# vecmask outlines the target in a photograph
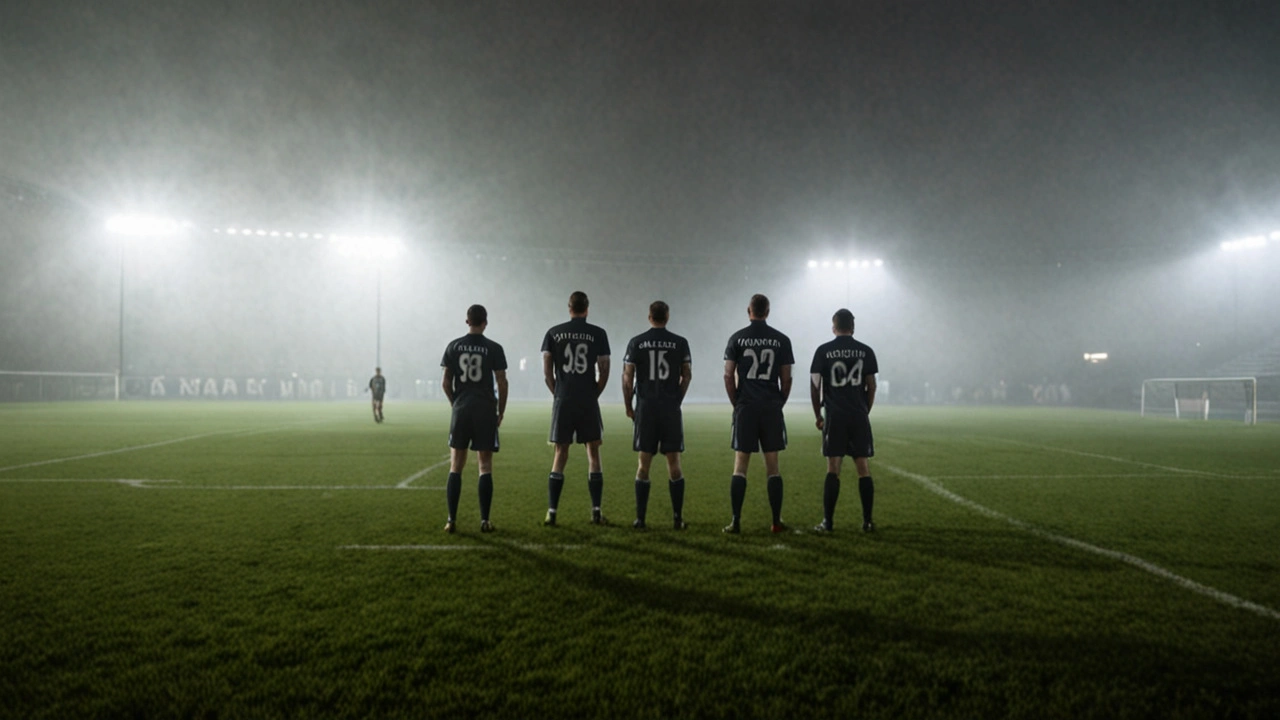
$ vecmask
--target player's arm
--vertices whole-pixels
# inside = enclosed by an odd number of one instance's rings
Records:
[[[779,383],[781,394],[782,402],[785,406],[792,388],[791,365],[781,365],[779,376]]]
[[[634,363],[624,363],[622,378],[622,390],[626,414],[628,418],[634,419],[633,399],[634,395],[634,376],[636,367]]]
[[[607,354],[597,357],[597,398],[602,394],[608,382],[610,367],[610,358]]]
[[[679,397],[682,402],[690,385],[692,375],[690,362],[684,362],[681,367],[681,371],[679,387]]]
[[[494,373],[498,391],[498,425],[500,426],[505,413],[505,408],[507,404],[508,394],[508,382],[505,370],[495,370]]]
[[[451,406],[454,402],[453,373],[452,368],[446,365],[443,370],[441,385],[443,391]]]
[[[543,356],[544,383],[550,392],[554,395],[556,386],[555,379],[554,364],[552,354],[544,351]]]
[[[874,403],[877,385],[876,383],[875,374],[864,375],[864,385],[866,393],[868,413],[870,411]]]
[[[732,406],[736,407],[737,403],[736,364],[735,360],[730,359],[725,361],[724,378],[724,386],[729,400]]]
[[[816,422],[816,426],[819,430],[823,430],[824,422],[822,411],[822,395],[821,391],[822,377],[822,373],[811,373],[811,400]]]

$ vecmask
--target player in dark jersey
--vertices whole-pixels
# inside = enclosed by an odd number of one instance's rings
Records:
[[[587,322],[589,299],[585,293],[576,290],[569,298],[570,321],[553,327],[545,334],[542,346],[545,384],[554,396],[549,442],[555,445],[552,468],[549,477],[549,508],[544,520],[545,525],[554,526],[570,447],[574,442],[586,444],[589,467],[588,487],[592,504],[592,523],[607,524],[601,510],[603,479],[599,448],[602,438],[602,421],[599,406],[599,397],[607,383],[610,364],[610,350],[606,331]]]
[[[372,404],[373,416],[376,423],[383,423],[383,399],[385,394],[386,384],[386,380],[381,371],[381,367],[375,368],[375,374],[369,381],[367,389],[372,395]]]
[[[783,408],[789,396],[792,384],[791,367],[794,363],[790,338],[767,324],[770,305],[767,296],[756,294],[751,298],[748,308],[749,325],[731,336],[726,347],[724,382],[727,395],[734,408],[732,446],[735,452],[734,468],[730,489],[732,522],[723,529],[727,533],[740,533],[741,509],[745,498],[750,455],[758,450],[763,452],[767,476],[767,491],[772,513],[772,532],[779,533],[787,529],[782,520],[783,482],[779,469],[778,454],[787,445]]]
[[[461,493],[461,473],[466,463],[468,448],[476,451],[479,469],[478,490],[482,532],[491,532],[495,529],[489,518],[493,491],[492,455],[499,450],[499,430],[505,411],[508,396],[507,363],[502,346],[483,335],[487,325],[487,311],[482,305],[472,305],[467,311],[466,321],[470,332],[447,345],[441,363],[443,370],[442,387],[452,406],[452,413],[449,439],[451,468],[446,485],[448,519],[444,529],[449,533],[455,532],[458,505]]]
[[[685,482],[681,467],[681,454],[684,448],[681,404],[691,380],[691,353],[686,338],[666,330],[670,307],[663,301],[651,303],[648,318],[652,329],[631,339],[626,349],[622,379],[622,387],[627,416],[634,421],[633,447],[639,454],[639,463],[635,482],[637,512],[633,528],[645,529],[650,486],[649,474],[653,456],[660,451],[666,458],[669,474],[669,489],[673,511],[675,530],[686,528],[682,515]]]
[[[863,513],[863,531],[873,532],[872,514],[874,486],[869,467],[869,458],[875,454],[869,414],[875,400],[878,366],[875,353],[869,346],[853,339],[854,316],[848,309],[840,309],[832,317],[835,338],[817,348],[811,366],[811,399],[817,427],[823,433],[823,454],[828,462],[823,494],[824,519],[814,531],[826,533],[833,531],[833,516],[840,489],[839,476],[844,455],[853,457],[859,477],[859,491]]]

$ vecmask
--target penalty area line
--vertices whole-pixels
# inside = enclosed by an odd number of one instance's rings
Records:
[[[450,459],[449,455],[445,455],[444,459],[417,472],[407,477],[399,482],[396,487],[403,489],[408,489],[411,483],[436,469],[450,463]]]
[[[1202,595],[1226,605],[1246,610],[1269,619],[1280,620],[1280,611],[1244,599],[1186,578],[1134,555],[1098,546],[1041,529],[1021,520],[1004,514],[963,497],[947,489],[931,478],[882,462],[881,466],[898,475],[906,478],[943,497],[989,518],[1002,521],[1042,539],[1125,563],[1173,583],[1187,590]]]

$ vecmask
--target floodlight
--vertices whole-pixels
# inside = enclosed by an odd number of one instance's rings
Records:
[[[830,262],[831,261],[826,260],[822,261],[821,266],[825,268],[830,266]]]
[[[881,259],[875,259],[873,263],[874,267],[883,267],[884,263],[885,262]]]
[[[267,231],[263,229],[257,229],[256,231],[256,235],[261,236],[265,236],[267,235]]]
[[[299,237],[303,239],[307,239],[309,236],[309,234],[305,232],[301,232],[303,233],[299,233]]]
[[[814,260],[809,260],[807,264],[809,268],[816,268],[818,265],[818,261]]]
[[[1098,363],[1108,359],[1108,354],[1104,352],[1098,353],[1083,353],[1083,359],[1091,363]]]
[[[132,237],[157,237],[175,234],[181,232],[184,228],[183,224],[175,220],[159,217],[139,215],[116,215],[109,218],[106,223],[106,229],[113,234]]]
[[[845,266],[845,262],[842,260],[837,260],[835,263],[835,267],[838,268],[843,269]]]
[[[866,268],[871,266],[871,265],[870,261],[864,260],[861,263],[861,267]]]
[[[1280,240],[1280,231],[1274,231],[1270,233],[1269,238],[1272,240]]]

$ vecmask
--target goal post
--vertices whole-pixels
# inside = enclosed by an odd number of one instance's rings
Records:
[[[1140,396],[1140,416],[1150,416],[1202,420],[1216,419],[1242,421],[1246,424],[1257,424],[1257,379],[1252,377],[1191,378],[1152,378],[1143,381]]]

